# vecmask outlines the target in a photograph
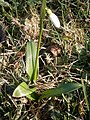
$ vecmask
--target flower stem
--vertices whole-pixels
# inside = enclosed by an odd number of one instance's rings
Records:
[[[38,43],[37,50],[36,59],[35,64],[34,77],[34,81],[37,80],[37,65],[38,63],[37,64],[38,60],[39,53],[41,40],[42,39],[43,27],[43,23],[45,15],[46,8],[45,10],[46,6],[46,0],[42,0],[42,4],[40,18],[40,31]]]

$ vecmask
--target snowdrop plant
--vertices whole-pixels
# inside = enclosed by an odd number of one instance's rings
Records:
[[[56,28],[60,28],[60,22],[58,18],[50,9],[46,8],[46,10],[49,16],[49,18],[53,24]]]
[[[45,7],[46,9],[46,10],[49,15],[49,17],[51,21],[54,25],[55,27],[60,28],[60,23],[58,18],[51,10],[46,8],[46,0],[42,0],[41,14],[40,21],[40,33],[38,43],[38,44],[36,47],[34,41],[31,41],[27,42],[26,49],[26,71],[28,75],[29,79],[30,82],[32,86],[30,88],[29,85],[25,82],[23,82],[17,86],[13,93],[13,97],[18,97],[16,98],[25,97],[29,99],[34,100],[35,100],[39,101],[44,98],[51,97],[61,96],[63,92],[63,94],[65,94],[73,91],[78,89],[82,87],[82,85],[78,83],[73,82],[71,83],[62,84],[55,88],[50,89],[46,90],[40,94],[37,94],[36,90],[38,89],[34,86],[33,87],[33,83],[36,83],[38,77],[39,67],[39,61],[38,57],[39,55],[40,45],[42,38],[43,27],[43,23],[45,15]]]

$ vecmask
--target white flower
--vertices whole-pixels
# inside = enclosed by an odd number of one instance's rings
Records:
[[[49,18],[54,25],[55,27],[60,28],[60,22],[58,18],[51,10],[46,8],[48,15],[49,13]]]

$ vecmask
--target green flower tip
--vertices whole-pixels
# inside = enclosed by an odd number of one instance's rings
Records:
[[[48,15],[52,14],[52,11],[50,9],[46,8],[46,10],[48,14]]]

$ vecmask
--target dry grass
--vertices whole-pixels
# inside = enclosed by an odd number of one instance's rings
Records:
[[[25,98],[16,99],[12,97],[12,93],[15,88],[19,84],[23,81],[28,82],[28,77],[25,70],[25,50],[26,44],[28,40],[33,40],[37,43],[39,35],[40,23],[40,9],[41,3],[40,1],[36,2],[29,3],[29,0],[25,1],[21,0],[14,0],[9,3],[11,7],[0,7],[0,27],[0,43],[0,119],[3,120],[62,120],[86,120],[90,118],[89,112],[87,109],[84,96],[82,88],[67,95],[63,95],[59,97],[44,99],[40,102],[29,100]],[[46,5],[51,8],[54,13],[59,17],[61,24],[61,29],[57,29],[53,26],[49,20],[47,15],[45,16],[43,32],[42,40],[39,58],[40,62],[40,70],[38,80],[36,84],[37,88],[37,92],[40,93],[45,90],[56,86],[60,83],[71,81],[76,81],[81,83],[81,79],[83,79],[87,88],[87,97],[90,105],[89,93],[90,85],[89,79],[90,80],[90,34],[90,11],[89,9],[90,5],[89,0],[81,1],[79,0],[75,1],[73,0],[68,2],[67,0],[49,0]]]

